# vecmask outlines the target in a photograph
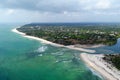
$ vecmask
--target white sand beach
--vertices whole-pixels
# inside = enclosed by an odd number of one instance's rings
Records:
[[[89,45],[91,44],[85,45],[77,44],[73,46],[76,46],[74,47],[83,48],[93,48],[102,47],[106,45],[101,44],[97,44]]]
[[[88,66],[91,68],[92,68],[96,71],[100,73],[105,79],[106,80],[120,80],[120,71],[119,71],[114,67],[106,62],[102,59],[104,56],[103,54],[93,54],[81,53],[80,56],[81,58],[86,64]]]
[[[72,45],[70,46],[66,46],[59,44],[54,43],[41,38],[36,37],[32,36],[29,36],[22,32],[20,32],[15,28],[11,30],[13,31],[11,32],[14,32],[19,34],[23,36],[24,37],[37,40],[42,42],[43,43],[48,44],[59,47],[63,47],[75,50],[86,52],[91,53],[95,53],[95,50],[93,50],[81,48],[76,47]]]

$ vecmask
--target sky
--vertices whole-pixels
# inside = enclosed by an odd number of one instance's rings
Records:
[[[30,22],[28,23],[35,22],[120,22],[120,0],[0,0],[0,22]]]

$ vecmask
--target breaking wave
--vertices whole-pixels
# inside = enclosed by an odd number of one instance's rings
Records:
[[[42,46],[38,48],[37,51],[38,52],[45,52],[46,51],[48,47],[46,46]]]

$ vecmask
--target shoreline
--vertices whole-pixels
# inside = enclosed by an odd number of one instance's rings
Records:
[[[96,48],[105,46],[107,45],[100,44],[96,44],[90,45],[92,44],[85,45],[77,44],[73,46],[80,48],[78,47],[83,48]]]
[[[103,45],[92,45],[94,46],[90,45],[89,46],[87,45],[82,45],[84,46],[80,45],[76,45],[78,46],[74,45],[66,46],[59,44],[48,41],[44,39],[32,36],[27,35],[24,33],[17,30],[17,28],[12,29],[12,32],[14,32],[23,36],[24,37],[31,39],[37,40],[43,43],[52,45],[54,46],[66,48],[85,52],[87,53],[81,53],[80,56],[81,60],[83,60],[87,66],[101,74],[102,77],[106,80],[120,80],[120,73],[119,75],[120,71],[119,73],[117,69],[116,71],[116,69],[111,67],[112,68],[108,68],[110,65],[106,62],[103,60],[102,61],[102,57],[104,57],[104,55],[102,54],[86,54],[89,53],[93,53],[97,52],[95,50],[85,49],[85,48],[89,47],[87,48],[91,47],[90,48],[105,46]]]
[[[62,47],[75,50],[86,52],[91,53],[95,53],[97,51],[88,49],[83,48],[75,47],[75,45],[66,46],[59,44],[48,41],[44,39],[32,36],[27,35],[24,33],[17,30],[17,28],[15,28],[11,30],[13,31],[11,32],[14,32],[23,36],[24,37],[31,39],[37,40],[42,42],[43,43],[48,44],[59,47]]]
[[[119,71],[114,67],[112,66],[101,58],[105,57],[104,56],[104,54],[93,54],[81,53],[80,56],[81,59],[85,62],[87,66],[93,69],[102,75],[102,77],[106,80],[120,80],[120,71]]]

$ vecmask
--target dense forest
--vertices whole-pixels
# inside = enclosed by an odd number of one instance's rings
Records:
[[[120,70],[120,54],[106,54],[104,58],[103,59],[109,63],[113,65],[118,69]]]
[[[115,44],[120,35],[120,24],[111,24],[113,23],[109,24],[105,23],[104,24],[100,23],[86,23],[88,24],[84,23],[45,23],[47,24],[43,23],[30,23],[32,24],[27,24],[19,28],[17,28],[17,30],[25,33],[28,35],[34,36],[45,39],[52,42],[65,45],[83,44],[100,44],[111,45]]]

